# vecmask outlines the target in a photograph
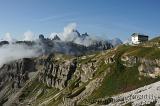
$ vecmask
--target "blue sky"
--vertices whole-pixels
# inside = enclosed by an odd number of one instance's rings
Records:
[[[87,32],[94,35],[101,36],[105,37],[110,39],[116,37],[120,38],[124,40],[128,39],[132,33],[137,32],[141,32],[150,35],[150,37],[155,37],[158,33],[160,36],[160,0],[0,0],[0,38],[2,38],[7,31],[17,38],[22,36],[24,32],[29,30],[33,32],[37,35],[41,33],[48,35],[53,32],[62,32],[64,27],[68,24],[73,22],[77,23],[78,29],[81,33]]]

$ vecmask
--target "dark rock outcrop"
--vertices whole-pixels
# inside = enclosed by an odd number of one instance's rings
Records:
[[[35,64],[33,60],[28,58],[23,58],[25,59],[22,59],[12,62],[8,64],[3,65],[0,69],[0,89],[2,89],[5,85],[6,84],[10,82],[12,82],[12,88],[21,88],[25,82],[29,79],[29,75],[27,75],[31,72],[32,72],[36,71],[35,66]]]
[[[122,56],[121,59],[123,61],[123,65],[125,65],[127,67],[132,67],[137,64],[138,64],[138,70],[140,75],[147,76],[154,78],[160,75],[160,60],[158,59],[148,59],[140,57],[134,56]]]
[[[10,43],[7,41],[1,41],[0,44],[0,46],[2,46]]]
[[[39,70],[40,72],[39,77],[39,81],[45,83],[49,86],[55,87],[61,89],[64,87],[66,87],[68,84],[68,79],[69,81],[76,70],[77,64],[76,60],[68,61],[60,62],[54,59],[53,56],[49,55],[47,59],[42,61],[42,66],[41,70]]]
[[[57,41],[61,40],[58,35],[55,35],[53,39],[51,40],[59,40]]]

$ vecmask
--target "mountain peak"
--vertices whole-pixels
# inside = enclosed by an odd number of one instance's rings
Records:
[[[58,35],[55,35],[53,39],[51,40],[61,40]]]
[[[83,39],[84,39],[89,36],[87,32],[81,35],[82,40]]]
[[[74,29],[73,28],[72,32],[75,32],[78,36],[79,38],[81,36],[78,30]]]

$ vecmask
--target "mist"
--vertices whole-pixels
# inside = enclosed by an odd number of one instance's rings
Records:
[[[12,44],[8,44],[10,45],[4,45],[1,47],[0,48],[0,67],[4,64],[9,62],[23,58],[30,58],[39,56],[41,54],[38,52],[38,48],[40,47],[36,46],[30,47],[26,45]]]

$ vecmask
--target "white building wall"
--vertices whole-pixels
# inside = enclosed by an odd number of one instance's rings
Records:
[[[131,39],[133,44],[139,44],[140,43],[138,39],[138,36],[132,36]]]

